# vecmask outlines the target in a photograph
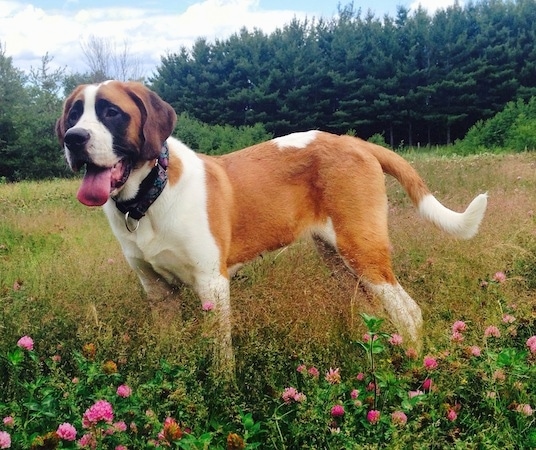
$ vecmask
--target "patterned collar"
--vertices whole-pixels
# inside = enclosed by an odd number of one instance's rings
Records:
[[[125,224],[129,232],[135,232],[139,225],[139,221],[145,214],[149,208],[162,192],[168,180],[167,172],[169,155],[168,144],[164,142],[161,152],[153,169],[141,183],[137,194],[133,199],[125,201],[119,201],[114,199],[117,207],[125,216]],[[134,226],[129,225],[129,219],[136,221]]]

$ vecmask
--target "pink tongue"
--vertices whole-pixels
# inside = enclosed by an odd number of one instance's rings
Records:
[[[110,194],[112,169],[108,168],[100,168],[96,166],[87,164],[86,172],[77,195],[78,200],[85,205],[90,206],[102,206],[108,199]]]

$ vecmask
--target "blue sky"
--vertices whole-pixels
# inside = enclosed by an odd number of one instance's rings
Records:
[[[46,53],[53,58],[53,66],[66,68],[67,72],[84,72],[88,69],[84,62],[81,44],[93,36],[114,42],[120,47],[128,45],[129,54],[143,62],[145,75],[151,75],[163,56],[170,52],[176,52],[183,46],[190,47],[197,38],[204,37],[210,40],[223,39],[245,27],[250,29],[259,28],[269,33],[289,22],[292,18],[333,17],[339,4],[346,5],[350,1],[326,0],[113,0],[38,0],[27,2],[12,0],[0,0],[0,43],[6,54],[12,57],[14,65],[26,71],[39,67],[41,59]],[[450,5],[455,0],[356,0],[353,7],[361,9],[364,15],[369,9],[378,17],[388,14],[394,17],[399,4],[412,9],[420,3],[430,11]]]

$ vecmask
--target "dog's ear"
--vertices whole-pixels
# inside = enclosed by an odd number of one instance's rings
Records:
[[[67,130],[67,124],[66,126],[67,117],[80,91],[84,89],[87,85],[80,85],[73,90],[73,91],[66,99],[64,103],[63,108],[62,114],[56,122],[55,129],[56,134],[61,145],[63,146],[64,142],[64,137]]]
[[[140,109],[142,122],[141,123],[144,141],[141,150],[141,159],[148,160],[156,158],[160,155],[162,146],[166,140],[172,133],[175,127],[177,118],[174,109],[166,102],[160,98],[157,94],[150,90],[140,83],[131,82],[127,84],[129,93]]]

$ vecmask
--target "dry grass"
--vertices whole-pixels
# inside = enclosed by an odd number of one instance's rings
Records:
[[[127,265],[101,211],[83,207],[74,199],[79,180],[59,180],[49,182],[0,185],[0,295],[3,300],[3,319],[0,336],[9,338],[25,333],[41,334],[52,341],[50,345],[72,341],[73,345],[89,341],[98,342],[105,351],[122,355],[123,362],[136,368],[162,357],[187,358],[202,330],[200,308],[192,292],[185,290],[182,320],[163,320],[149,313],[139,282]],[[448,330],[453,320],[462,319],[481,328],[500,319],[502,308],[514,303],[525,315],[534,311],[535,291],[527,288],[527,280],[516,271],[520,261],[533,260],[536,249],[536,230],[533,210],[536,203],[536,155],[479,156],[447,159],[412,154],[408,155],[440,200],[453,209],[463,209],[475,195],[486,190],[489,194],[489,209],[479,235],[471,241],[454,241],[420,220],[399,185],[389,178],[390,222],[395,272],[406,289],[421,306],[425,316],[428,348],[448,339]],[[240,371],[252,363],[269,364],[279,359],[281,365],[295,357],[306,362],[340,365],[352,339],[361,336],[363,330],[359,316],[360,311],[383,316],[382,308],[358,289],[339,284],[328,272],[308,241],[303,240],[279,252],[272,253],[246,266],[232,282],[232,300],[235,324],[234,336]],[[500,290],[481,288],[480,281],[491,278],[496,271],[504,271],[509,277]],[[14,283],[22,284],[22,290],[13,291]]]

